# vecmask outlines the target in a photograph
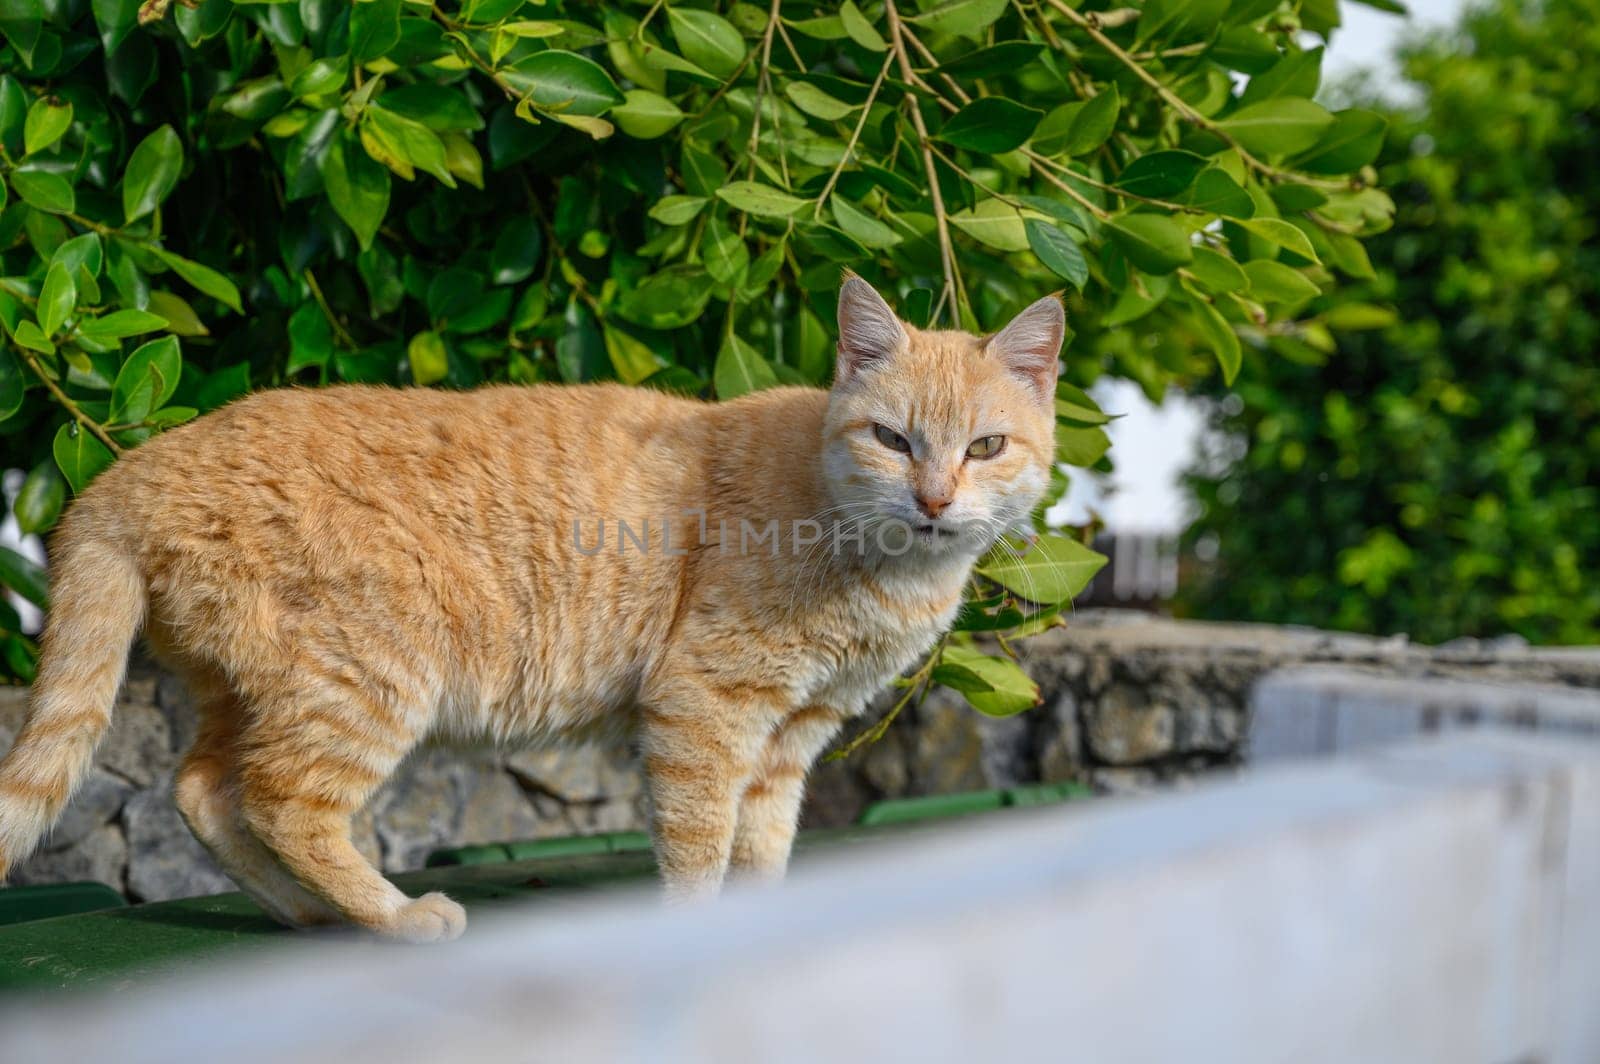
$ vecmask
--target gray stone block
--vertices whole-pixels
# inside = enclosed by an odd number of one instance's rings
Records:
[[[123,809],[123,824],[127,839],[128,861],[127,891],[134,900],[147,901],[220,893],[237,889],[236,885],[222,872],[183,822],[172,799],[169,780],[164,785],[140,791],[129,799]]]

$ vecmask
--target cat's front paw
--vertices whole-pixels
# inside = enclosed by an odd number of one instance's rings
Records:
[[[433,892],[416,899],[398,909],[385,933],[391,937],[407,942],[422,943],[450,941],[460,937],[466,927],[466,914],[462,906],[441,893]]]

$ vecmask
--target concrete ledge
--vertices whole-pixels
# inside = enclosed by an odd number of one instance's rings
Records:
[[[1285,757],[1322,756],[1364,749],[1421,734],[1488,725],[1559,734],[1600,737],[1600,690],[1531,682],[1400,676],[1326,664],[1279,669],[1262,677],[1251,690],[1246,755],[1255,764]]]
[[[643,897],[595,901],[476,923],[455,947],[405,950],[355,942],[331,943],[318,964],[305,953],[247,971],[212,971],[120,999],[33,1000],[0,1014],[0,1058],[364,1062],[425,1059],[649,1060],[653,1061],[1081,1059],[1102,1064],[1173,1061],[1504,1064],[1524,1060],[1588,1064],[1600,1058],[1600,1020],[1592,1006],[1600,978],[1600,744],[1476,732],[1255,772],[1174,794],[1017,815],[815,867],[782,890],[737,893],[715,906],[668,910]]]

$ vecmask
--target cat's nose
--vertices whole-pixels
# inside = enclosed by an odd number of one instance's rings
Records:
[[[954,499],[950,494],[925,494],[918,491],[915,495],[915,501],[918,508],[925,516],[932,518],[938,518]]]

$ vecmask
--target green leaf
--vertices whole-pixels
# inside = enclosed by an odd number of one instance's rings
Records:
[[[237,313],[243,313],[239,291],[232,281],[216,271],[202,264],[189,260],[163,249],[151,249],[156,256],[186,281],[201,292],[214,298]]]
[[[1224,383],[1231,385],[1238,373],[1242,357],[1240,342],[1232,327],[1210,301],[1191,295],[1190,301],[1195,313],[1195,324],[1202,337],[1213,353],[1223,373]]]
[[[1200,36],[1214,29],[1229,7],[1229,0],[1146,0],[1136,26],[1135,43],[1143,43],[1157,37],[1172,41],[1184,40],[1192,36]]]
[[[531,96],[533,102],[543,109],[579,115],[598,116],[625,102],[625,97],[607,72],[593,61],[570,51],[548,49],[533,54],[502,70],[501,76],[520,93]]]
[[[710,277],[703,267],[690,264],[679,264],[656,272],[643,280],[634,290],[625,293],[616,303],[616,313],[628,322],[648,328],[673,329],[684,327],[701,316],[714,288]]]
[[[945,3],[907,18],[911,22],[935,32],[970,37],[977,37],[1003,14],[1009,6],[1009,0],[950,0]]]
[[[299,306],[289,320],[288,329],[290,348],[284,372],[290,377],[307,368],[325,370],[333,354],[333,342],[331,325],[316,302],[308,300]]]
[[[43,5],[39,0],[3,0],[0,4],[0,33],[22,58],[24,63],[31,68],[34,64],[35,50],[41,37]]]
[[[1333,115],[1306,98],[1284,97],[1264,101],[1243,107],[1217,124],[1219,128],[1248,151],[1258,155],[1279,156],[1294,154],[1312,147],[1333,122]]]
[[[1114,218],[1106,224],[1112,239],[1134,266],[1153,274],[1168,274],[1191,261],[1193,249],[1188,231],[1171,217],[1158,214],[1131,214]]]
[[[671,31],[682,55],[693,63],[719,78],[727,78],[744,60],[747,51],[744,40],[737,29],[724,18],[711,11],[676,6],[667,8]]]
[[[715,195],[735,209],[758,217],[789,218],[811,203],[776,188],[753,181],[734,181],[716,189]]]
[[[788,28],[808,37],[819,40],[841,40],[849,37],[840,16],[834,15],[791,21],[785,20]]]
[[[242,362],[221,368],[207,376],[196,393],[196,401],[201,410],[208,411],[218,408],[233,399],[248,392],[250,386],[249,363]]]
[[[1264,302],[1291,304],[1301,303],[1319,294],[1319,288],[1299,271],[1282,263],[1271,260],[1254,260],[1243,264],[1243,270],[1249,279],[1251,295]]]
[[[576,298],[569,300],[564,316],[565,330],[555,344],[557,367],[562,379],[570,384],[601,378],[609,369],[609,360],[600,331],[596,326],[593,317]]]
[[[391,195],[391,178],[387,169],[374,160],[347,135],[340,135],[323,158],[322,171],[325,193],[335,212],[356,235],[360,248],[364,251],[370,247],[387,213]]]
[[[359,129],[362,143],[368,154],[408,181],[414,178],[414,168],[423,170],[436,178],[447,187],[455,188],[454,177],[449,171],[445,146],[437,134],[421,123],[401,116],[374,104],[365,109]]]
[[[80,494],[99,473],[112,464],[114,457],[108,448],[89,432],[81,429],[76,421],[68,421],[59,427],[53,441],[52,450],[56,463],[75,494]]]
[[[703,384],[694,373],[680,366],[669,366],[652,375],[642,382],[642,386],[685,396],[695,396],[702,390]]]
[[[666,226],[678,226],[685,225],[700,213],[709,200],[702,196],[670,195],[660,199],[651,207],[648,213],[650,217]]]
[[[638,139],[652,139],[663,136],[684,119],[684,113],[676,104],[664,96],[648,90],[635,89],[626,91],[624,103],[610,110],[610,117],[625,134]]]
[[[93,0],[91,5],[104,52],[109,56],[117,51],[118,47],[135,26],[140,0]]]
[[[1012,659],[987,655],[972,647],[956,644],[947,644],[942,651],[936,679],[960,692],[975,709],[990,717],[1005,717],[1017,714],[1038,705],[1040,701],[1038,687]]]
[[[362,64],[382,58],[401,41],[400,17],[402,0],[358,0],[350,7],[350,56],[355,63]]]
[[[1022,214],[1014,207],[996,198],[981,200],[974,208],[955,213],[949,217],[950,224],[982,243],[998,250],[1011,252],[1028,250],[1030,246]]]
[[[1362,303],[1341,303],[1329,309],[1322,315],[1322,319],[1329,328],[1341,331],[1355,331],[1387,328],[1397,322],[1398,318],[1393,309]]]
[[[1238,224],[1257,236],[1276,246],[1292,252],[1310,261],[1320,261],[1308,237],[1291,223],[1275,218],[1238,219]]]
[[[73,118],[73,104],[54,96],[40,96],[27,111],[24,129],[25,154],[31,154],[45,150],[61,138],[71,126]]]
[[[4,422],[16,414],[21,407],[24,400],[27,380],[22,366],[16,357],[9,348],[0,345],[0,422]]]
[[[132,154],[123,177],[123,203],[126,220],[132,222],[154,211],[171,192],[179,177],[183,162],[182,145],[171,126],[163,125],[143,139]]]
[[[1033,41],[1011,40],[975,50],[938,66],[937,73],[958,78],[981,78],[1013,74],[1037,58],[1044,49],[1044,45]]]
[[[709,219],[701,246],[702,257],[707,273],[720,284],[736,287],[743,285],[748,275],[750,256],[745,241],[728,223],[725,215],[719,212],[713,214]]]
[[[12,591],[42,610],[47,609],[49,604],[48,581],[44,570],[30,559],[8,547],[0,546],[0,585]]]
[[[446,166],[452,175],[464,181],[469,185],[480,190],[484,189],[483,178],[483,163],[481,155],[469,136],[460,132],[449,131],[439,135],[445,146],[446,156]]]
[[[155,314],[140,310],[130,309],[117,311],[97,318],[87,318],[80,323],[79,332],[88,339],[102,343],[111,343],[124,338],[164,329],[168,326],[167,320]]]
[[[30,320],[22,320],[16,327],[13,334],[13,338],[17,344],[34,351],[46,354],[54,354],[55,348],[49,337],[44,334],[36,322]]]
[[[901,237],[887,225],[858,208],[844,197],[836,193],[831,197],[830,204],[835,219],[842,230],[869,249],[889,248],[901,242]]]
[[[1241,105],[1248,105],[1279,97],[1300,97],[1308,99],[1314,97],[1320,85],[1320,70],[1324,49],[1317,47],[1305,51],[1286,54],[1269,69],[1252,77],[1240,97]]]
[[[508,221],[497,237],[490,257],[491,281],[495,285],[516,284],[531,276],[539,261],[543,248],[542,233],[535,219],[525,216]]]
[[[13,508],[20,531],[24,534],[42,534],[55,525],[65,502],[67,484],[52,460],[47,460],[37,465],[30,471],[16,497]]]
[[[839,18],[846,34],[858,45],[872,52],[881,53],[888,49],[887,43],[871,23],[852,0],[844,0],[839,9]]]
[[[1057,275],[1070,282],[1077,289],[1082,290],[1088,278],[1088,267],[1087,262],[1077,242],[1059,227],[1038,219],[1026,219],[1025,227],[1029,245],[1044,265]]]
[[[413,381],[420,385],[429,385],[445,379],[449,372],[449,359],[443,340],[437,333],[430,330],[420,332],[413,336],[407,346],[407,356]]]
[[[436,132],[474,132],[484,127],[485,123],[478,111],[461,92],[441,85],[421,82],[415,84],[387,88],[379,99],[385,109],[421,124]]]
[[[1205,246],[1196,246],[1193,250],[1193,260],[1189,268],[1204,289],[1213,295],[1242,291],[1248,287],[1249,281],[1241,267],[1230,257]]]
[[[1110,448],[1110,438],[1103,429],[1094,427],[1079,427],[1058,425],[1056,431],[1056,461],[1081,468],[1093,467]]]
[[[1349,109],[1335,113],[1333,122],[1308,152],[1294,159],[1293,167],[1308,173],[1334,175],[1350,173],[1374,162],[1381,150],[1388,123],[1386,118],[1372,111]]]
[[[713,373],[713,383],[717,397],[726,400],[759,390],[776,386],[779,382],[771,365],[749,344],[733,334],[729,334],[725,338],[716,358]]]
[[[631,385],[641,383],[663,368],[661,361],[649,347],[636,337],[616,327],[608,326],[604,330],[605,347],[611,363],[619,380]]]
[[[170,292],[158,290],[148,292],[148,305],[150,310],[166,320],[168,330],[179,336],[204,336],[209,334],[209,330],[199,319],[192,306],[180,297]]]
[[[172,335],[146,343],[135,350],[120,369],[111,390],[110,423],[138,423],[166,403],[177,389],[182,369],[182,358],[178,339]]]
[[[75,212],[76,204],[73,187],[66,179],[53,172],[20,169],[11,171],[10,178],[12,186],[25,203],[41,211],[56,214],[65,214]]]
[[[1105,414],[1087,393],[1065,381],[1057,381],[1054,411],[1058,422],[1081,426],[1098,426],[1106,424],[1113,420],[1112,415]]]
[[[1120,96],[1116,84],[1107,85],[1100,93],[1084,103],[1073,119],[1060,149],[1060,153],[1072,156],[1082,156],[1098,150],[1110,136],[1115,127],[1120,111]]]
[[[1208,165],[1207,160],[1191,152],[1175,150],[1149,152],[1140,156],[1127,165],[1116,179],[1115,186],[1130,193],[1148,198],[1169,199],[1190,188],[1196,178]]]
[[[950,117],[937,134],[937,138],[958,147],[990,154],[997,154],[1013,150],[1027,141],[1043,116],[1042,112],[1001,97],[991,96],[975,100]]]
[[[1024,550],[1018,551],[1016,544],[1009,540],[1002,541],[976,566],[978,572],[1030,602],[1047,605],[1065,602],[1082,591],[1093,577],[1105,564],[1107,559],[1075,540],[1059,535],[1047,534],[1040,536]]]
[[[38,321],[44,336],[55,336],[76,305],[77,291],[73,278],[65,264],[58,262],[50,267],[40,293],[37,309]]]
[[[837,99],[811,83],[800,81],[789,81],[784,88],[785,93],[800,110],[809,115],[828,121],[840,120],[858,109],[858,105],[846,103]]]
[[[52,265],[59,262],[76,276],[80,266],[92,278],[100,275],[104,262],[104,251],[98,233],[88,232],[71,239],[58,246],[49,260]]]
[[[1218,167],[1204,170],[1185,193],[1177,197],[1177,201],[1200,210],[1235,219],[1250,218],[1255,210],[1255,205],[1249,194],[1231,177]]]

